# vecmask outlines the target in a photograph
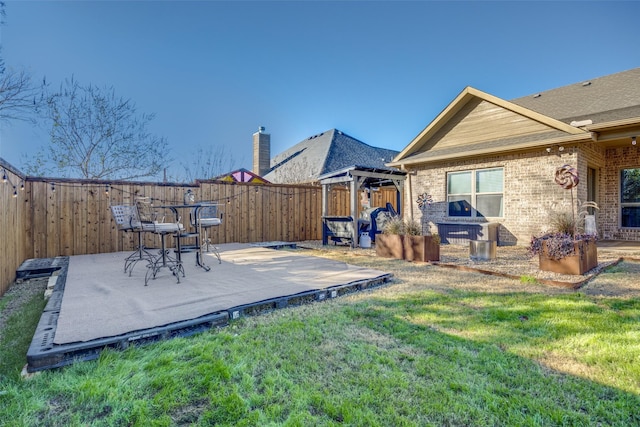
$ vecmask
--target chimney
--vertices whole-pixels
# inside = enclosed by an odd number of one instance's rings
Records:
[[[270,169],[270,134],[265,133],[265,127],[260,125],[258,132],[253,134],[253,170],[252,172],[260,176],[264,176]]]

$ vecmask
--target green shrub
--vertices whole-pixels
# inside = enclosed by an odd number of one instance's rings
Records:
[[[533,276],[528,275],[524,275],[520,277],[520,282],[524,284],[535,284],[537,283],[537,279]]]

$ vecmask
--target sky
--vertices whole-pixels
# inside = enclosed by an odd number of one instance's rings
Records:
[[[190,163],[200,149],[226,153],[235,168],[252,168],[252,136],[262,125],[271,136],[272,157],[308,137],[336,128],[368,145],[401,151],[468,85],[507,100],[630,69],[640,67],[640,2],[591,1],[587,2],[461,1],[253,1],[7,1],[5,23],[0,29],[1,54],[9,68],[27,70],[37,83],[44,78],[55,88],[72,76],[80,83],[114,88],[117,96],[133,100],[139,113],[156,114],[147,130],[168,140],[171,149],[172,169],[176,174],[182,163]],[[0,124],[0,157],[19,168],[27,157],[49,145],[47,128],[16,122]]]

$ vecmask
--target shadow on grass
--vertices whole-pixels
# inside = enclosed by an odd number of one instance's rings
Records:
[[[490,294],[478,292],[450,292],[424,291],[395,298],[372,298],[348,310],[352,320],[382,334],[394,337],[422,352],[414,361],[416,370],[445,397],[454,391],[453,405],[475,409],[482,418],[485,410],[492,414],[486,421],[509,425],[527,423],[585,425],[640,425],[640,417],[635,408],[639,407],[640,371],[637,366],[640,302],[608,300],[598,303],[580,294],[550,296],[525,293]]]

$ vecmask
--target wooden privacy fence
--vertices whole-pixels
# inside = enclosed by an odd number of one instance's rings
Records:
[[[4,185],[0,194],[2,202],[2,237],[0,267],[0,296],[4,293],[15,277],[15,270],[25,259],[103,253],[134,250],[136,241],[133,233],[120,232],[111,215],[111,206],[134,204],[138,197],[148,197],[155,207],[183,203],[184,193],[189,189],[194,193],[196,201],[211,201],[219,203],[223,218],[222,225],[212,229],[210,236],[214,243],[318,240],[322,239],[322,192],[320,186],[231,183],[216,181],[198,181],[194,184],[97,181],[22,177],[13,173],[10,180],[24,183],[24,190],[18,190],[18,197],[14,198],[12,186]],[[329,199],[329,214],[334,215],[349,215],[349,193],[345,187],[332,188]],[[395,200],[395,191],[372,192],[372,206],[384,206],[386,202]],[[149,247],[158,246],[150,234],[145,242]],[[181,220],[186,225],[190,219],[186,217]],[[165,215],[172,215],[167,209]]]
[[[28,210],[28,204],[24,202],[24,191],[21,186],[25,185],[24,177],[15,172],[13,167],[0,158],[0,173],[2,173],[2,181],[0,181],[0,297],[7,290],[9,285],[14,279],[16,270],[27,257],[26,219]]]

